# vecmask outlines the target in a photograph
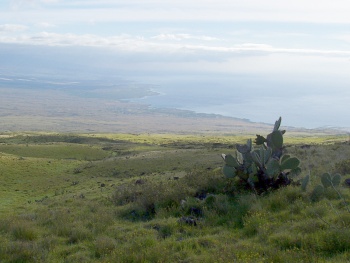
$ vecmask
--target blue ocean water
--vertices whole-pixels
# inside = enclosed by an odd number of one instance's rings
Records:
[[[111,89],[116,84],[127,87],[134,85],[147,88],[152,87],[159,95],[146,97],[139,99],[133,99],[132,101],[145,104],[155,108],[169,108],[189,110],[199,113],[218,114],[226,116],[273,124],[281,116],[283,126],[311,128],[338,127],[350,132],[350,81],[331,78],[292,78],[271,76],[225,75],[216,76],[212,75],[179,75],[163,76],[159,75],[153,76],[131,76],[132,81],[119,78],[108,80],[104,79],[86,80],[67,79],[59,77],[57,79],[37,77],[19,77],[0,75],[0,83],[16,88],[63,89],[72,94],[80,97],[103,96],[103,91],[99,96],[99,91],[107,88]],[[113,99],[112,92],[107,99]]]
[[[165,78],[155,78],[151,80],[154,85],[154,90],[158,92],[159,96],[151,96],[135,101],[148,104],[152,107],[163,108],[173,108],[191,110],[200,113],[212,113],[227,116],[248,119],[254,122],[274,123],[275,120],[282,116],[284,126],[311,128],[336,127],[350,127],[350,90],[345,83],[339,83],[335,87],[334,83],[324,81],[300,79],[268,79],[263,77],[239,76],[217,78],[200,76],[201,78],[195,77]]]

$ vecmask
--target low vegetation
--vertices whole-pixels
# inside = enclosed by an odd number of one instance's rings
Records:
[[[289,178],[291,182],[271,191],[251,186],[248,180],[243,185],[238,175],[227,178],[223,175],[221,153],[235,151],[235,144],[246,144],[247,137],[212,137],[177,135],[115,135],[3,134],[0,138],[0,244],[0,262],[329,262],[346,262],[350,257],[350,214],[349,210],[350,190],[346,179],[350,178],[350,147],[346,137],[337,137],[333,142],[326,138],[295,138],[284,136],[283,154],[298,158],[300,171]],[[275,174],[277,179],[281,172],[289,176],[294,166]],[[256,171],[265,169],[268,161],[257,165]],[[266,150],[270,144],[262,140]],[[256,149],[256,154],[260,156],[260,149]],[[279,164],[284,163],[280,155]],[[232,163],[225,158],[226,165]]]

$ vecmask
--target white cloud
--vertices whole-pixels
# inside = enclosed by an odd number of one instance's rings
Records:
[[[128,51],[157,53],[167,51],[171,52],[183,50],[196,51],[216,52],[236,54],[266,54],[279,53],[305,55],[330,56],[339,56],[350,57],[350,51],[346,50],[331,50],[313,49],[291,48],[281,48],[266,44],[258,43],[244,43],[239,45],[227,46],[219,46],[205,45],[204,42],[200,44],[178,42],[178,40],[216,40],[216,38],[201,36],[198,37],[187,34],[164,34],[149,38],[128,35],[126,34],[115,36],[103,37],[91,34],[62,34],[47,32],[43,32],[33,35],[24,35],[8,38],[4,36],[0,38],[0,42],[24,44],[46,45],[55,46],[85,46],[111,48]],[[18,25],[2,25],[0,30],[7,31],[24,30],[26,27]],[[163,42],[163,40],[175,40],[175,42]]]
[[[0,25],[0,32],[14,32],[23,31],[27,29],[27,27],[23,25],[13,24],[3,24],[5,25]]]
[[[36,20],[36,16],[43,17],[50,17],[55,20],[62,21],[82,21],[93,20],[97,22],[116,21],[214,21],[257,21],[290,22],[329,23],[350,23],[350,2],[347,0],[296,0],[292,1],[282,0],[278,1],[274,0],[238,0],[231,1],[223,0],[212,1],[208,0],[195,0],[187,1],[183,0],[171,1],[128,0],[104,1],[82,1],[26,0],[13,1],[14,6],[21,7],[25,10],[24,6],[30,7],[24,15],[29,19]],[[56,3],[58,4],[47,5],[47,3]],[[34,6],[36,10],[33,11]]]
[[[37,23],[36,26],[40,28],[54,28],[57,26],[51,23],[45,22],[40,22],[42,23]]]
[[[350,43],[350,34],[346,34],[342,35],[338,35],[333,37],[334,39],[343,41],[349,43]]]
[[[214,37],[206,36],[198,36],[187,34],[162,34],[152,37],[152,39],[161,40],[161,41],[168,40],[182,41],[183,40],[191,40],[210,41],[216,41],[221,39],[219,39]]]
[[[37,7],[41,4],[54,3],[58,2],[60,0],[11,0],[10,2],[10,6],[15,9],[21,8],[32,7]]]

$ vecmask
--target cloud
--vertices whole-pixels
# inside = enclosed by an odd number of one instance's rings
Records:
[[[344,42],[350,43],[350,34],[346,34],[344,35],[340,35],[332,37],[337,40],[340,40]]]
[[[307,0],[282,1],[268,0],[229,1],[225,0],[179,0],[175,1],[153,0],[84,0],[71,1],[65,0],[18,0],[11,3],[21,8],[14,11],[0,10],[0,43],[5,43],[57,47],[89,47],[102,49],[130,58],[134,61],[161,63],[165,61],[176,70],[176,63],[189,63],[188,68],[199,66],[197,61],[204,62],[200,69],[206,67],[221,70],[239,70],[243,68],[246,72],[252,67],[277,70],[280,65],[291,70],[301,68],[299,61],[307,61],[308,67],[318,67],[313,62],[319,60],[323,66],[329,60],[334,67],[341,71],[338,62],[345,60],[349,65],[350,51],[347,44],[350,38],[346,34],[347,25],[350,24],[350,5],[347,0]],[[24,20],[27,26],[20,25]],[[286,60],[291,64],[287,68]],[[341,37],[335,39],[336,34]]]
[[[11,9],[17,10],[24,7],[32,6],[38,1],[34,0],[10,0],[10,5]]]
[[[81,46],[107,48],[123,52],[141,52],[153,54],[171,53],[200,54],[204,57],[211,53],[220,54],[225,54],[225,56],[242,55],[253,56],[275,54],[282,54],[310,56],[350,57],[350,51],[346,50],[307,49],[297,48],[283,48],[261,43],[245,43],[237,45],[228,46],[212,45],[207,45],[203,42],[197,44],[189,42],[187,43],[178,42],[181,40],[216,40],[216,38],[201,36],[198,37],[187,34],[163,34],[153,37],[148,38],[124,34],[115,36],[103,37],[91,34],[61,34],[49,32],[43,32],[33,35],[23,35],[16,37],[8,37],[4,36],[0,37],[0,42],[5,43],[11,43],[37,45],[60,46]],[[25,27],[17,25],[3,25],[0,29],[7,30],[14,30],[25,29]],[[163,42],[163,40],[175,40],[171,42]]]
[[[27,16],[35,20],[35,15],[44,16],[48,16],[54,19],[58,19],[78,22],[83,20],[92,19],[97,22],[116,21],[171,21],[175,22],[198,21],[255,21],[278,22],[296,22],[319,23],[350,23],[350,5],[348,0],[303,0],[285,1],[267,0],[263,1],[259,0],[246,0],[248,1],[234,0],[230,1],[224,0],[210,1],[212,0],[193,0],[189,1],[181,0],[174,1],[146,0],[131,0],[127,1],[123,0],[109,1],[72,1],[64,0],[60,1],[48,0],[19,0],[12,1],[13,5],[24,10],[28,8]],[[42,12],[31,12],[33,8],[38,10]]]
[[[27,6],[33,7],[37,6],[43,3],[44,4],[51,3],[55,3],[60,1],[58,0],[11,0],[10,3],[10,7],[18,9],[16,8],[29,7]]]
[[[198,36],[187,34],[162,34],[152,37],[152,39],[161,40],[161,41],[170,40],[180,41],[185,40],[191,40],[210,41],[216,41],[221,39],[219,39],[214,37],[206,36]]]
[[[40,28],[54,28],[57,26],[51,23],[45,22],[40,22],[42,23],[37,23],[36,26]]]
[[[14,32],[23,31],[27,29],[27,27],[23,25],[13,24],[3,24],[5,25],[0,25],[0,32]]]
[[[107,64],[120,72],[124,70],[135,71],[143,71],[239,73],[300,72],[319,72],[323,75],[327,73],[347,75],[350,70],[350,53],[349,46],[350,38],[347,34],[347,29],[350,24],[350,3],[346,0],[296,0],[292,1],[260,0],[233,1],[221,0],[127,0],[59,0],[18,0],[12,2],[13,10],[0,9],[0,43],[7,43],[16,48],[17,44],[28,45],[28,49],[45,50],[69,50],[67,57],[75,57],[74,61],[67,58],[68,63],[85,61],[80,57],[95,57],[83,65],[92,64],[102,68]],[[62,55],[50,60],[48,64],[61,59]],[[84,50],[84,55],[78,56],[79,50]],[[32,57],[27,61],[41,61]]]

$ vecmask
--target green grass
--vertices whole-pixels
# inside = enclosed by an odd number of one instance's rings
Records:
[[[108,157],[110,153],[94,146],[84,145],[69,144],[65,144],[59,143],[60,144],[38,145],[0,145],[0,152],[22,157],[44,158],[53,159],[66,159],[89,160],[97,160],[102,159]]]
[[[258,196],[237,189],[233,183],[223,178],[221,172],[222,160],[219,154],[233,151],[232,144],[246,141],[245,137],[226,137],[175,135],[106,135],[63,135],[42,133],[2,136],[0,142],[0,262],[347,262],[350,256],[350,215],[344,202],[335,192],[330,190],[317,202],[312,202],[309,197],[313,187],[320,183],[320,175],[325,171],[336,172],[340,169],[345,172],[343,179],[348,177],[350,149],[344,138],[287,138],[287,151],[302,160],[303,176],[310,173],[311,182],[305,193],[297,186],[290,186],[263,196]],[[341,185],[338,190],[346,201],[350,202],[350,191]],[[199,199],[206,193],[206,199]]]
[[[144,143],[160,145],[186,146],[187,145],[206,145],[206,146],[222,144],[229,145],[233,145],[237,143],[244,143],[248,139],[253,137],[256,135],[227,135],[223,136],[207,135],[168,134],[167,134],[92,134],[84,136],[93,137],[105,138],[113,140],[121,140],[139,143]],[[319,144],[341,142],[348,141],[349,139],[348,135],[325,135],[315,136],[311,134],[295,133],[290,133],[286,132],[286,144]]]

